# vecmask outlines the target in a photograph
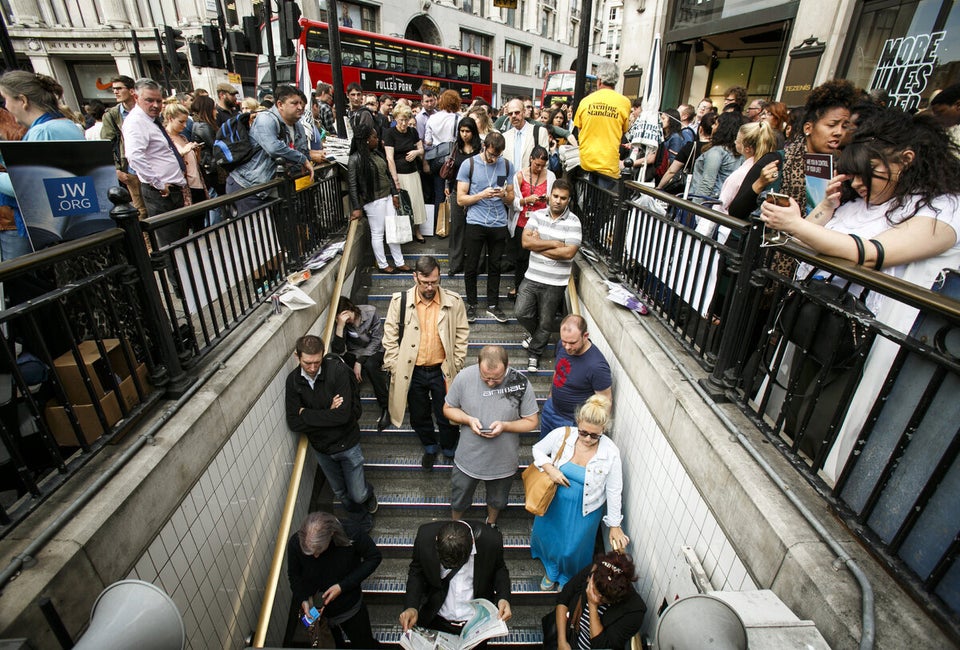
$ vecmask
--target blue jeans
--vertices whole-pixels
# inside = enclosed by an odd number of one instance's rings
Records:
[[[576,429],[576,422],[572,417],[568,418],[556,412],[552,404],[552,399],[548,399],[541,410],[540,419],[540,428],[539,439],[543,439],[546,435],[555,429],[566,426],[570,426]]]
[[[319,465],[334,493],[348,511],[355,512],[363,509],[363,504],[374,494],[370,485],[365,481],[364,468],[364,460],[359,443],[350,448],[343,451],[328,455],[315,450]]]
[[[5,231],[0,231],[0,261],[5,261],[34,252],[33,251],[30,240],[26,237],[20,236],[18,230],[7,230]]]

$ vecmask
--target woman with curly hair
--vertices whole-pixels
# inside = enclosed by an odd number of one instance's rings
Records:
[[[558,596],[555,611],[555,619],[556,637],[551,634],[553,625],[548,625],[545,618],[544,647],[562,650],[601,648],[623,648],[641,627],[646,609],[644,601],[636,591],[633,583],[637,580],[635,565],[630,555],[612,551],[596,557],[593,563],[582,570],[566,584]]]
[[[429,164],[429,169],[434,185],[434,225],[441,203],[445,197],[444,189],[446,185],[445,180],[439,176],[439,172],[452,149],[457,136],[457,125],[460,120],[459,112],[461,104],[459,93],[452,90],[446,90],[439,97],[437,106],[438,110],[428,118],[423,139],[426,150],[425,157]]]
[[[694,163],[693,176],[690,193],[700,199],[707,198],[717,198],[724,181],[742,163],[742,158],[736,149],[736,138],[743,120],[739,113],[722,113],[719,117],[711,138],[710,146],[704,149],[701,155]]]
[[[755,165],[746,176],[737,195],[728,207],[729,214],[745,219],[757,209],[757,200],[761,193],[771,188],[788,195],[800,205],[802,214],[809,212],[806,205],[806,186],[803,165],[804,153],[835,154],[839,153],[850,124],[850,109],[858,97],[858,92],[850,82],[845,80],[832,80],[823,84],[812,91],[802,112],[799,131],[781,152],[775,151],[757,159]],[[778,270],[785,275],[790,275],[793,269],[783,264],[777,264]]]
[[[821,254],[850,260],[929,289],[944,269],[960,267],[960,152],[941,127],[927,114],[913,117],[897,109],[885,109],[862,122],[848,147],[842,152],[837,167],[840,173],[830,181],[826,197],[805,219],[798,203],[792,199],[788,208],[765,203],[761,207],[762,220],[770,226],[789,234]],[[851,450],[899,347],[887,338],[877,337],[865,366],[861,382],[826,467],[838,473]],[[872,292],[865,301],[878,320],[899,331],[908,333],[916,318],[918,309]],[[856,197],[842,203],[840,195]]]
[[[395,215],[399,204],[399,191],[391,175],[384,155],[379,150],[379,137],[375,129],[367,124],[359,124],[354,132],[348,162],[348,186],[351,208],[351,220],[359,219],[365,212],[368,219],[372,245],[377,266],[381,272],[390,274],[400,271],[411,271],[404,261],[400,244],[388,244],[393,260],[393,267],[387,262],[384,248],[386,219],[388,215]]]

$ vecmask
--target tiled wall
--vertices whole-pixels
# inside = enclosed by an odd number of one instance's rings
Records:
[[[714,589],[738,591],[757,589],[730,543],[668,442],[626,371],[611,351],[605,339],[587,313],[591,341],[604,353],[613,373],[614,415],[613,438],[621,452],[624,469],[624,530],[631,539],[629,551],[634,557],[639,577],[638,588],[648,607],[643,632],[652,636],[655,631],[656,613],[667,594],[669,582],[677,569],[680,548],[687,545],[694,548]]]
[[[189,648],[196,650],[244,648],[244,640],[256,626],[298,439],[287,430],[284,415],[284,379],[294,365],[292,358],[275,376],[234,433],[127,577],[155,583],[171,595],[183,617]],[[291,595],[284,568],[278,587],[266,645],[281,646]],[[317,463],[306,462],[293,523],[294,530],[306,514]]]

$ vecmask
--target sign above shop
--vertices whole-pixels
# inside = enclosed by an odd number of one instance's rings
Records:
[[[937,64],[937,50],[945,36],[945,30],[928,34],[910,35],[899,38],[888,39],[884,45],[870,84],[870,90],[882,89],[887,91],[891,98],[891,105],[906,110],[914,110],[920,107],[921,97]]]
[[[494,7],[498,8],[513,9],[517,9],[518,4],[517,0],[494,0],[493,5]]]

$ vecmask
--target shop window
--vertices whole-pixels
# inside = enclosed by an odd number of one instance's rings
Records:
[[[678,29],[701,25],[708,25],[722,19],[789,4],[797,0],[677,0],[674,6],[674,12],[670,20],[670,29]]]
[[[896,4],[871,2],[864,5],[850,47],[844,76],[860,87],[869,89],[882,88],[890,93],[894,104],[906,109],[924,108],[933,92],[955,82],[960,53],[960,6],[941,0],[911,0]],[[943,10],[950,6],[949,12]]]
[[[461,50],[463,51],[490,57],[492,37],[467,30],[461,30]]]
[[[531,48],[507,41],[505,45],[503,71],[516,74],[527,74],[529,69],[530,49]]]

